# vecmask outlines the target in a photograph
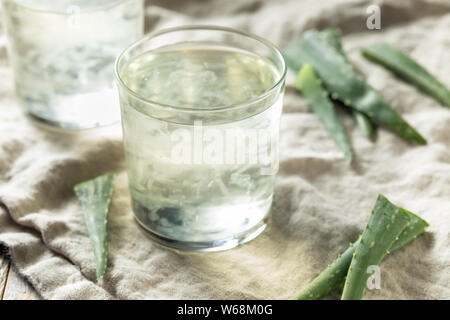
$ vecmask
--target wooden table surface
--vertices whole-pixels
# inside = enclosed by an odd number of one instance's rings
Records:
[[[33,288],[28,283],[28,282],[20,277],[15,270],[10,261],[5,254],[2,254],[2,249],[0,246],[0,300],[39,300],[40,298]]]

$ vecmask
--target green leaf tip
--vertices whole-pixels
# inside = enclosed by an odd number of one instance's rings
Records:
[[[102,279],[107,267],[108,248],[107,237],[107,219],[109,208],[113,193],[114,173],[107,173],[91,180],[80,183],[75,186],[74,190],[81,204],[88,232],[94,253],[94,257],[96,265],[96,276],[98,281]]]
[[[353,153],[350,142],[344,129],[340,122],[335,110],[334,106],[331,100],[329,99],[327,91],[323,88],[311,64],[305,63],[298,73],[295,84],[296,88],[300,91],[307,101],[310,108],[314,111],[330,134],[334,140],[336,144],[342,151],[347,162],[351,162]]]
[[[427,70],[407,54],[396,48],[385,43],[375,43],[361,50],[363,56],[371,61],[381,65],[408,82],[412,84],[441,103],[446,107],[450,107],[450,90]]]
[[[371,138],[373,136],[374,132],[374,126],[371,121],[369,117],[363,113],[356,110],[352,110],[353,115],[357,124],[363,132],[364,134],[367,138]]]

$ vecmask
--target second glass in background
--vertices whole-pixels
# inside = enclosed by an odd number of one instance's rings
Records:
[[[16,91],[27,112],[42,122],[67,129],[84,129],[117,122],[120,118],[120,111],[112,90],[114,75],[114,61],[123,49],[142,36],[144,25],[144,0],[3,0],[4,19],[8,38],[8,56],[14,72]]]

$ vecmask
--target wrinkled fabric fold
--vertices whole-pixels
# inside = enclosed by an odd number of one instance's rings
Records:
[[[363,0],[341,1],[254,0],[250,1],[166,1],[149,1],[146,10],[147,31],[186,24],[210,24],[234,27],[255,33],[282,47],[310,28],[341,27],[344,47],[355,67],[428,141],[428,145],[418,147],[380,127],[374,141],[368,140],[345,111],[338,112],[355,150],[355,161],[349,166],[317,117],[310,112],[305,101],[294,89],[292,73],[288,77],[280,137],[280,165],[271,217],[267,228],[258,238],[236,249],[217,253],[178,253],[158,247],[149,240],[136,224],[131,211],[120,124],[77,134],[45,129],[35,125],[24,115],[14,94],[12,72],[8,65],[3,30],[0,40],[0,243],[5,245],[19,273],[28,280],[44,299],[288,299],[320,272],[362,232],[378,193],[383,193],[395,203],[418,214],[430,223],[427,233],[385,260],[381,266],[381,289],[366,291],[366,299],[446,299],[450,296],[450,111],[414,88],[361,57],[359,48],[374,42],[388,42],[406,51],[450,87],[450,2],[442,0],[380,1],[382,31],[366,29],[367,8],[372,2]],[[71,187],[78,183],[109,171],[117,172],[114,195],[108,221],[109,245],[109,265],[102,283],[96,282],[94,259],[81,208]],[[339,292],[334,292],[330,298],[339,298]]]

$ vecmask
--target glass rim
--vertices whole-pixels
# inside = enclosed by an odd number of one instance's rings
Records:
[[[66,11],[61,11],[52,9],[46,10],[40,8],[36,8],[28,6],[22,3],[18,2],[14,0],[0,0],[0,2],[11,2],[20,7],[29,10],[36,12],[50,14],[55,15],[68,16],[72,14]],[[113,8],[125,2],[131,1],[133,0],[111,0],[111,3],[106,4],[102,6],[96,7],[94,7],[90,9],[83,10],[81,9],[80,13],[87,13],[101,11]],[[72,6],[78,6],[76,5],[70,4],[69,3],[68,8]],[[0,3],[0,7],[1,9],[1,5]]]
[[[287,65],[279,48],[271,42],[257,35],[251,33],[228,27],[209,25],[185,25],[187,26],[182,26],[166,28],[148,34],[141,39],[135,42],[123,50],[121,54],[117,58],[115,64],[115,77],[121,87],[125,88],[126,91],[135,98],[147,104],[151,104],[166,109],[174,109],[178,111],[191,112],[203,112],[201,113],[213,112],[236,109],[252,104],[264,99],[277,89],[285,80],[287,72]],[[180,31],[187,31],[189,30],[222,31],[236,34],[251,38],[261,43],[276,53],[277,56],[282,63],[282,71],[278,79],[273,86],[266,90],[262,93],[255,97],[243,102],[206,108],[202,107],[185,107],[161,103],[150,99],[145,98],[138,94],[127,86],[120,76],[119,65],[124,55],[145,42],[164,34]]]

